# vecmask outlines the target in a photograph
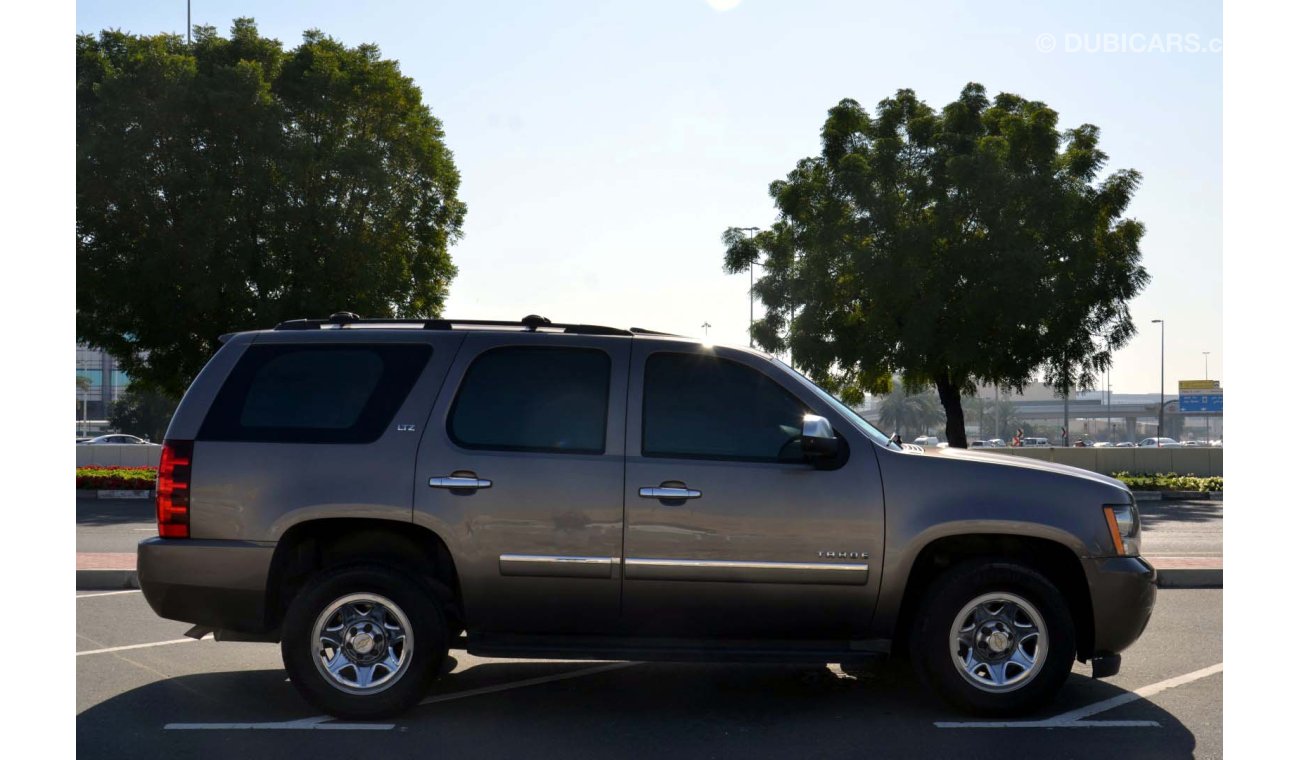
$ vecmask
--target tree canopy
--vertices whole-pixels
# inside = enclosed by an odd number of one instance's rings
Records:
[[[176,35],[137,36],[115,31],[77,36],[77,339],[109,351],[137,384],[178,398],[227,332],[268,326],[285,319],[349,310],[368,316],[437,317],[455,272],[448,249],[460,236],[466,207],[458,198],[459,176],[440,123],[423,103],[420,90],[372,45],[346,46],[315,30],[305,33],[301,45],[286,51],[277,40],[261,37],[252,19],[239,19],[226,39],[210,27],[197,27],[192,46]]]
[[[751,239],[734,227],[724,233],[726,271],[736,273],[757,262],[765,271],[753,287],[766,312],[750,329],[757,343],[768,351],[790,350],[797,366],[852,401],[866,392],[889,392],[891,375],[899,373],[908,391],[934,385],[945,410],[949,445],[966,446],[961,398],[982,382],[1019,390],[1040,375],[1059,389],[1088,386],[1136,331],[1127,304],[1149,281],[1139,250],[1143,224],[1123,216],[1141,176],[1127,169],[1100,176],[1107,157],[1099,148],[1099,129],[1090,124],[1058,132],[1056,113],[1043,103],[1004,93],[990,100],[983,86],[969,83],[956,100],[937,112],[905,89],[879,103],[874,116],[851,99],[833,106],[821,131],[822,154],[800,160],[787,177],[769,186],[778,211],[777,222]]]

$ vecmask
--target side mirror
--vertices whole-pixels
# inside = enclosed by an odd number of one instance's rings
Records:
[[[833,458],[839,455],[840,443],[827,419],[818,415],[808,414],[803,417],[801,444],[805,457],[812,459]]]

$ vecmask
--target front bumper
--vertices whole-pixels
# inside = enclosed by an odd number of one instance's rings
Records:
[[[1156,570],[1141,557],[1086,558],[1083,563],[1092,601],[1094,624],[1094,656],[1117,654],[1129,646],[1141,636],[1150,619],[1156,599]]]
[[[152,609],[161,617],[219,629],[259,634],[267,629],[266,608],[266,588],[274,547],[242,541],[149,538],[140,542],[137,552],[137,568],[141,589]]]

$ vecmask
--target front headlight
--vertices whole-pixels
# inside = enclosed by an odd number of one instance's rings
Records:
[[[1124,556],[1137,556],[1140,552],[1141,535],[1140,516],[1135,503],[1123,505],[1108,505],[1103,508],[1115,549],[1117,554]]]

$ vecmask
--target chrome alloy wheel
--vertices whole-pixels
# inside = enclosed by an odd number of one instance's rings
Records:
[[[383,691],[397,682],[409,667],[414,644],[411,624],[401,609],[391,600],[373,593],[354,593],[335,600],[316,619],[311,640],[316,655],[313,659],[320,674],[336,689],[352,695],[369,695]]]
[[[967,604],[955,618],[950,631],[950,649],[953,663],[966,681],[985,692],[1006,692],[1015,690],[1029,683],[1046,664],[1048,649],[1048,634],[1042,616],[1033,605],[1021,597],[1006,592],[996,592],[979,596]]]

